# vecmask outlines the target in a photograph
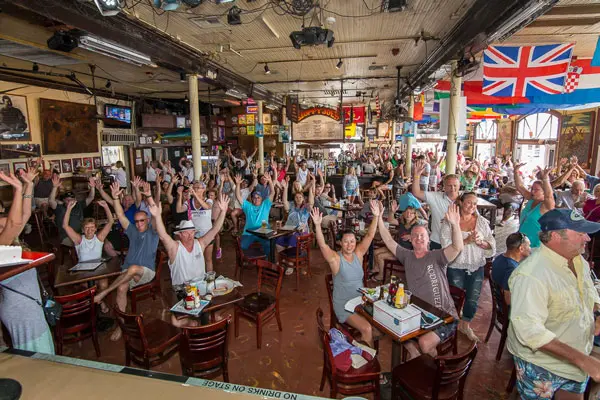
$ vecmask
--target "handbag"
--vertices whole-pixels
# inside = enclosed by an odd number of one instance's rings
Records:
[[[0,287],[13,292],[30,299],[36,302],[42,309],[44,313],[47,323],[52,327],[57,325],[60,319],[62,312],[62,305],[54,300],[53,296],[49,294],[46,290],[37,273],[36,274],[39,284],[41,288],[42,302],[39,301],[33,297],[9,287],[4,285],[0,283]]]

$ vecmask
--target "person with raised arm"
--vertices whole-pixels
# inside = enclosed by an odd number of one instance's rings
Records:
[[[521,210],[519,232],[523,233],[529,238],[532,248],[538,248],[541,243],[538,235],[540,228],[539,220],[541,216],[555,208],[555,202],[552,187],[550,182],[549,175],[551,168],[546,168],[541,171],[541,180],[534,181],[529,191],[524,185],[519,170],[526,163],[520,163],[515,165],[514,170],[515,183],[516,187],[519,192],[527,202],[526,206]]]
[[[377,224],[382,239],[386,246],[405,267],[407,288],[414,295],[453,316],[455,321],[449,324],[444,324],[432,331],[420,336],[416,342],[412,341],[405,344],[412,358],[425,354],[435,357],[437,353],[436,347],[442,341],[454,334],[457,326],[458,315],[450,291],[447,276],[447,270],[448,264],[453,262],[461,252],[464,246],[460,224],[460,216],[458,206],[454,204],[450,205],[445,215],[446,221],[450,224],[452,231],[452,243],[445,249],[429,250],[430,246],[429,233],[425,225],[414,225],[410,232],[410,238],[413,250],[405,249],[394,241],[382,218],[383,204],[379,203],[378,206],[380,210]]]
[[[119,200],[122,190],[115,181],[111,186],[111,191],[115,213],[129,240],[129,250],[121,268],[122,272],[112,284],[107,288],[98,292],[93,300],[98,304],[112,291],[117,289],[116,301],[117,307],[122,311],[126,311],[127,301],[127,293],[129,289],[149,282],[154,278],[156,266],[155,264],[156,254],[159,238],[155,230],[151,225],[147,214],[142,211],[137,211],[134,216],[134,224],[130,223],[124,213]],[[150,184],[143,184],[141,194],[151,200]],[[123,333],[118,326],[111,336],[111,340],[118,341]]]
[[[237,201],[242,204],[242,210],[246,217],[246,221],[241,239],[241,245],[244,250],[249,248],[252,243],[257,242],[261,243],[265,254],[270,254],[270,242],[246,232],[249,230],[255,230],[261,228],[263,221],[268,224],[270,211],[273,203],[274,191],[273,182],[269,176],[265,173],[264,178],[270,188],[270,192],[269,197],[264,198],[259,191],[255,190],[250,194],[250,200],[243,200],[240,188],[242,178],[239,174],[235,176],[235,193]]]
[[[336,252],[328,246],[323,234],[321,227],[323,215],[315,206],[310,214],[314,223],[317,242],[322,253],[330,268],[333,278],[333,308],[337,318],[342,323],[346,323],[360,331],[362,340],[372,347],[374,343],[371,324],[363,317],[355,313],[348,312],[345,308],[346,303],[357,296],[357,290],[363,286],[363,270],[362,263],[363,257],[368,251],[377,229],[377,222],[382,211],[376,203],[371,201],[371,211],[374,216],[366,235],[358,244],[354,231],[342,231],[341,246],[341,251]]]
[[[205,258],[205,251],[211,244],[222,227],[225,217],[229,202],[229,198],[225,195],[221,195],[216,205],[220,210],[219,216],[210,230],[200,237],[195,238],[195,227],[191,221],[182,221],[176,228],[174,233],[179,240],[172,239],[166,230],[161,218],[161,206],[150,200],[149,210],[156,221],[156,230],[168,254],[168,263],[171,273],[171,280],[175,292],[183,290],[184,283],[191,280],[201,278],[208,271],[212,271],[212,265],[207,264]],[[171,321],[173,325],[179,327],[198,326],[200,322],[191,318],[178,319],[172,314]]]

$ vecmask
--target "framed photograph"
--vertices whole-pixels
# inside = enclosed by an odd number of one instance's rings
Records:
[[[81,160],[83,160],[83,164],[84,168],[85,168],[89,170],[93,168],[93,164],[92,157],[85,157]]]
[[[0,171],[2,171],[5,175],[9,175],[10,174],[10,170],[11,168],[10,163],[1,163],[0,166]]]
[[[83,166],[82,159],[80,158],[74,158],[72,159],[73,165],[73,170],[76,170],[82,167]]]
[[[27,106],[27,100],[26,96],[7,94],[3,94],[0,100],[0,140],[30,141],[31,139],[30,129]]]
[[[99,145],[97,129],[98,125],[96,117],[97,113],[96,106],[87,104],[68,102],[41,98],[39,112],[41,125],[43,152],[46,155],[73,154],[82,153],[94,153],[99,152]]]
[[[3,159],[32,158],[40,157],[40,144],[23,143],[25,144],[4,144],[0,146],[0,158]]]
[[[60,174],[61,172],[61,160],[52,160],[54,161],[49,161],[50,167],[49,169],[52,171],[55,171]]]
[[[279,123],[279,119],[278,114],[270,114],[271,116],[271,123],[275,125]]]
[[[15,175],[18,175],[20,169],[25,170],[27,169],[27,163],[25,162],[14,162],[13,165]]]
[[[253,114],[247,114],[246,117],[246,125],[254,125],[255,123],[255,115]]]
[[[242,114],[238,115],[238,125],[246,125],[246,116],[245,114]]]
[[[73,167],[72,160],[70,159],[63,159],[62,161],[61,159],[62,173],[72,173],[73,171]]]
[[[263,113],[263,119],[262,123],[265,124],[271,124],[271,114],[269,114],[265,113],[264,115]]]
[[[93,157],[93,165],[94,169],[100,169],[102,166],[102,162],[101,157]]]

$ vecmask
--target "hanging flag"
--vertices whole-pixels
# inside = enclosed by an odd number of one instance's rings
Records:
[[[379,101],[379,95],[376,95],[376,100],[375,98],[376,104],[376,113],[378,120],[381,116],[381,109]]]
[[[565,80],[570,62],[574,43],[560,44],[533,46],[490,46],[484,51],[483,70],[484,79],[482,93],[486,95],[511,97],[516,96],[531,96],[555,94],[563,93]]]
[[[467,97],[467,105],[474,105],[505,104],[513,105],[511,104],[529,103],[529,99],[526,97],[504,97],[483,95],[482,91],[483,81],[464,81],[461,88],[464,96]],[[435,87],[435,99],[438,100],[446,98],[449,98],[450,88],[450,81],[439,80]]]
[[[413,120],[415,121],[419,121],[423,118],[424,108],[423,103],[419,101],[417,101],[414,103]]]
[[[565,85],[565,93],[557,95],[546,95],[528,96],[531,102],[535,104],[554,105],[560,105],[564,106],[573,105],[579,105],[598,102],[600,98],[600,67],[592,66],[592,59],[589,58],[585,59],[577,59],[572,61],[571,65],[573,72],[571,78],[566,80]]]
[[[591,63],[591,66],[600,67],[600,36],[599,36]]]

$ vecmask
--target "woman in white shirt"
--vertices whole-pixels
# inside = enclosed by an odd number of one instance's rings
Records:
[[[460,225],[463,237],[464,247],[462,251],[454,261],[448,265],[447,274],[449,284],[465,290],[466,296],[461,318],[458,329],[473,341],[479,340],[470,327],[470,322],[474,317],[477,309],[484,276],[484,270],[487,257],[491,257],[495,254],[496,243],[488,221],[477,213],[477,194],[468,191],[458,198],[456,202],[460,211]],[[441,244],[443,249],[452,244],[452,228],[447,221],[443,220],[441,226]]]
[[[124,169],[124,166],[122,161],[117,161],[112,171],[112,175],[114,175],[115,179],[119,184],[120,188],[126,188],[127,186],[127,177],[126,173]]]
[[[111,229],[114,222],[113,214],[105,200],[100,200],[96,203],[101,206],[105,211],[108,220],[106,224],[100,232],[96,234],[97,230],[97,223],[95,219],[91,218],[85,218],[82,223],[83,236],[74,230],[69,224],[70,215],[73,208],[77,205],[77,201],[71,201],[67,203],[67,209],[63,221],[63,228],[70,239],[74,243],[79,262],[82,262],[101,259],[104,242]],[[108,287],[108,283],[107,279],[99,279],[98,284],[99,290],[103,290]],[[101,307],[102,313],[107,313],[109,310],[108,306],[102,301]]]

